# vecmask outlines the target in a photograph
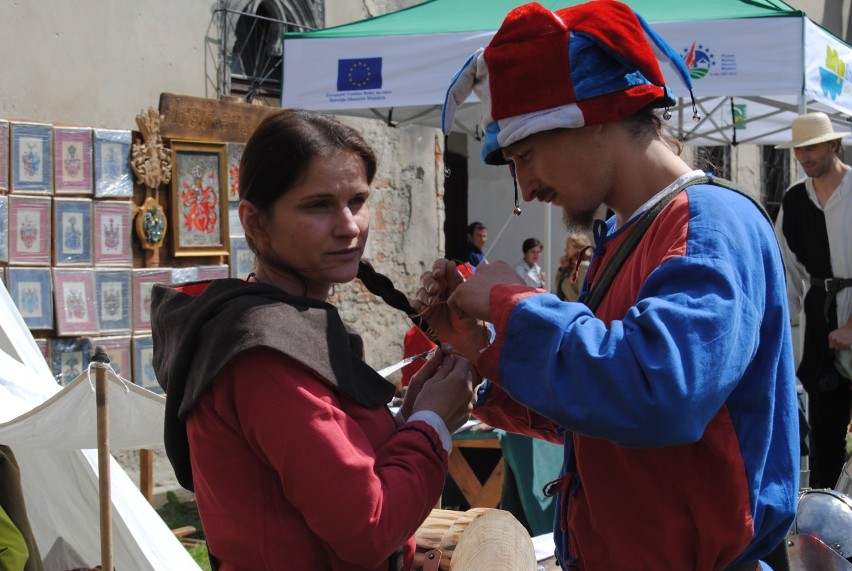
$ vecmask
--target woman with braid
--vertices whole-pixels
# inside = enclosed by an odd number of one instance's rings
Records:
[[[469,418],[475,373],[469,362],[443,345],[413,381],[399,414],[393,417],[387,406],[395,388],[362,360],[362,341],[343,324],[336,308],[326,300],[332,287],[362,276],[391,303],[406,297],[394,294],[390,283],[361,260],[369,228],[368,197],[376,166],[375,154],[357,131],[319,113],[290,109],[266,117],[248,141],[241,161],[239,217],[256,258],[256,271],[245,280],[224,279],[178,287],[156,286],[153,299],[154,364],[158,380],[167,393],[165,447],[181,484],[195,493],[210,552],[221,570],[409,570],[415,549],[414,534],[439,500],[446,474],[451,434]]]

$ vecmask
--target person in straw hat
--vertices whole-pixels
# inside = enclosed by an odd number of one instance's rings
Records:
[[[444,126],[452,125],[455,111],[474,91],[483,105],[483,161],[496,165],[510,163],[524,200],[537,200],[562,208],[566,225],[593,230],[596,243],[581,302],[568,302],[526,285],[503,261],[481,266],[465,281],[452,261],[438,260],[422,278],[415,304],[443,340],[468,357],[487,381],[480,388],[473,414],[490,425],[564,444],[563,470],[546,489],[557,496],[554,535],[557,557],[564,569],[702,570],[759,569],[783,542],[793,520],[798,487],[799,449],[794,363],[783,264],[770,219],[751,199],[686,164],[661,129],[675,101],[655,55],[670,64],[691,93],[691,80],[682,59],[628,6],[614,0],[596,0],[553,12],[534,2],[511,10],[487,47],[474,53],[452,80],[444,108]],[[608,221],[593,220],[602,203],[616,213]]]
[[[796,317],[804,308],[805,324],[802,358],[796,372],[808,395],[810,434],[810,486],[814,488],[832,488],[841,473],[846,457],[845,444],[852,406],[850,387],[852,346],[852,176],[849,165],[844,164],[838,156],[842,138],[851,133],[834,131],[829,117],[820,111],[801,115],[792,121],[792,141],[777,147],[792,149],[807,178],[794,183],[785,193],[776,222],[776,230],[787,268],[787,289],[791,316]]]

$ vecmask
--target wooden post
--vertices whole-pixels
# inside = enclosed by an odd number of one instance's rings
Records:
[[[97,419],[97,441],[99,476],[98,480],[99,484],[100,529],[101,543],[101,569],[108,571],[113,571],[111,500],[110,455],[109,431],[108,386],[107,370],[105,366],[110,362],[103,345],[97,345],[92,360],[95,364]]]
[[[153,503],[153,454],[151,449],[140,449],[140,491],[149,503]]]

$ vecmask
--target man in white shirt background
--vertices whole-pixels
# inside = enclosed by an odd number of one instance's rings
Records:
[[[850,388],[852,346],[852,176],[850,166],[840,160],[841,139],[851,133],[835,132],[828,117],[822,113],[805,113],[792,122],[792,141],[779,147],[792,149],[807,178],[794,184],[785,192],[775,225],[787,271],[787,285],[791,316],[795,318],[803,308],[805,326],[802,357],[796,373],[808,394],[808,419],[810,426],[810,488],[828,488],[834,486],[846,460],[845,445],[852,407],[852,392]]]

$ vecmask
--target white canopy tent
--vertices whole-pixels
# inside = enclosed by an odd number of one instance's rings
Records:
[[[100,563],[98,460],[96,437],[96,408],[93,371],[91,381],[85,372],[63,389],[57,385],[42,355],[5,287],[0,287],[0,443],[10,446],[18,462],[28,517],[43,558],[60,537],[92,566]],[[200,569],[196,563],[115,460],[110,461],[114,564],[117,569],[162,571]],[[110,445],[114,449],[148,447],[162,443],[165,399],[108,372]]]
[[[828,112],[838,130],[849,131],[852,112],[852,79],[845,62],[852,62],[852,48],[780,0],[704,0],[695,3],[678,0],[625,0],[687,61],[701,120],[695,124],[689,95],[671,69],[663,68],[669,85],[682,104],[673,109],[669,126],[689,145],[712,146],[734,144],[774,145],[790,140],[789,126],[796,115],[809,109]],[[415,124],[441,127],[441,107],[451,78],[474,51],[488,43],[507,13],[524,0],[431,0],[404,10],[353,23],[317,31],[284,34],[282,105],[378,119],[396,126]],[[470,219],[483,221],[490,228],[488,248],[503,229],[508,229],[489,259],[518,262],[523,238],[538,236],[545,244],[545,268],[551,278],[562,250],[559,214],[537,203],[525,205],[523,217],[510,219],[512,187],[505,169],[481,166],[479,159],[480,107],[474,96],[456,114],[453,132],[468,134]],[[581,0],[538,0],[550,10],[577,4]]]
[[[791,118],[806,108],[826,111],[840,124],[847,127],[852,110],[852,90],[844,63],[852,60],[852,48],[780,0],[707,0],[697,3],[674,0],[627,0],[676,51],[682,52],[693,78],[695,94],[701,108],[702,122],[693,125],[691,109],[676,115],[680,132],[687,143],[701,145],[740,143],[777,144],[788,140]],[[489,42],[508,10],[524,2],[517,0],[431,0],[408,9],[341,26],[309,32],[284,34],[282,105],[382,119],[398,126],[409,122],[440,127],[440,111],[450,80],[472,53]],[[473,98],[457,115],[454,129],[476,136],[481,115]],[[678,97],[689,97],[672,70],[664,69],[669,85]],[[577,0],[543,0],[539,3],[551,9],[579,4]]]

